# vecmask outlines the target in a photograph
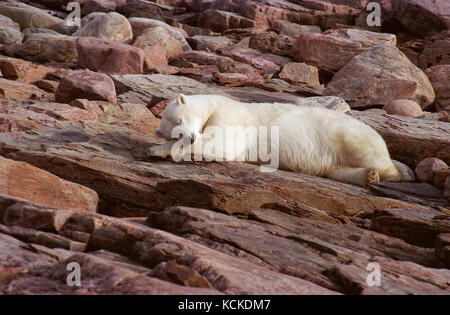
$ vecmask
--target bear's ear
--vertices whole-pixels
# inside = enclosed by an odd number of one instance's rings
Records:
[[[180,94],[177,100],[177,104],[179,105],[183,104],[186,105],[187,103],[187,98],[184,94]]]

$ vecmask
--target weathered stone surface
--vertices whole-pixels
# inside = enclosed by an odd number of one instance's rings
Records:
[[[125,42],[132,39],[133,35],[131,26],[127,19],[122,15],[115,12],[108,13],[98,13],[93,17],[84,25],[76,32],[72,36],[85,37],[94,37],[110,41],[119,42]]]
[[[345,268],[346,261],[353,259],[352,267],[362,272],[371,257],[375,256],[385,261],[386,265],[395,264],[395,260],[379,251],[389,251],[391,255],[399,257],[411,255],[414,251],[413,246],[400,245],[401,241],[386,244],[380,248],[378,242],[387,237],[374,232],[365,231],[355,227],[348,227],[346,231],[339,225],[326,222],[317,223],[308,219],[293,218],[288,215],[278,211],[269,209],[256,209],[251,213],[252,217],[264,223],[247,220],[241,220],[224,215],[201,209],[178,207],[167,209],[163,212],[149,217],[148,222],[153,226],[162,228],[181,235],[196,235],[188,237],[199,242],[212,238],[218,242],[230,244],[259,258],[266,263],[276,268],[279,272],[286,273],[341,292],[369,294],[371,290],[367,285],[364,277],[358,278],[355,273],[346,274],[348,280],[354,283],[355,287],[346,286],[344,281],[334,275],[335,269]],[[378,294],[382,292],[388,293],[394,288],[399,292],[412,292],[408,285],[403,285],[393,277],[376,290]],[[426,279],[427,268],[411,263],[419,270],[417,278]],[[433,287],[433,281],[427,283],[420,286],[422,290],[440,291]],[[331,240],[326,236],[331,231],[341,236]],[[331,258],[327,261],[316,252],[318,251]],[[406,281],[420,284],[411,277]],[[388,268],[389,272],[397,273],[394,268]],[[218,247],[211,242],[210,247]],[[396,243],[403,249],[398,250]],[[342,250],[351,247],[351,251]]]
[[[117,11],[122,14],[128,18],[136,17],[160,20],[162,21],[164,18],[162,10],[158,6],[153,3],[149,2],[143,2],[139,1],[133,2],[127,1],[128,3],[122,5],[117,8]]]
[[[399,115],[408,117],[412,117],[414,118],[422,116],[423,114],[421,107],[414,101],[408,100],[403,100],[399,99],[401,100],[392,100],[388,102],[383,106],[383,110],[385,110],[387,114],[394,115]]]
[[[113,75],[111,76],[114,82],[118,99],[125,100],[132,102],[138,102],[146,104],[153,105],[163,100],[174,99],[180,92],[188,95],[193,94],[210,94],[221,93],[218,89],[212,88],[208,88],[208,86],[195,80],[181,76],[171,75],[154,74],[152,75]]]
[[[446,233],[450,232],[450,216],[444,215],[440,212],[436,211],[425,211],[414,209],[409,209],[406,211],[403,209],[390,209],[388,210],[378,210],[374,212],[374,218],[371,224],[371,229],[403,239],[409,243],[420,246],[427,247],[434,247],[436,242],[436,237],[441,233]]]
[[[417,102],[424,108],[433,103],[435,96],[433,89],[429,80],[423,72],[409,61],[406,56],[396,48],[385,45],[374,47],[370,50],[362,53],[355,57],[346,65],[334,75],[333,80],[326,86],[325,95],[333,95],[342,97],[353,107],[362,107],[374,104],[379,104],[390,100],[401,99],[409,99]]]
[[[96,192],[80,185],[63,180],[54,175],[26,163],[18,162],[0,157],[0,193],[9,195],[29,200],[38,203],[50,206],[85,211],[96,211],[97,207],[98,197]]]
[[[109,0],[88,0],[83,6],[81,12],[84,16],[94,12],[106,12],[104,13],[110,12],[115,10],[118,5],[124,5],[126,2],[126,0],[115,1]]]
[[[17,2],[6,2],[0,3],[0,14],[8,17],[19,24],[22,30],[28,27],[32,27],[47,28],[52,29],[61,33],[65,30],[65,25],[63,20],[53,16],[43,10],[37,8],[23,3]]]
[[[397,20],[412,33],[419,34],[426,34],[430,32],[437,32],[448,29],[450,28],[450,9],[448,3],[444,0],[399,0],[397,1],[391,1],[392,5],[391,9]]]
[[[133,34],[135,37],[141,35],[147,28],[161,27],[168,31],[172,37],[176,38],[182,45],[183,51],[190,51],[191,49],[190,45],[186,40],[187,35],[181,28],[173,27],[164,22],[152,19],[142,18],[135,18],[130,18],[129,21],[131,25],[133,30]]]
[[[40,98],[44,97],[45,92],[33,85],[23,82],[8,80],[0,78],[0,98],[26,99],[33,98]]]
[[[41,33],[36,33],[28,36],[24,43],[15,50],[15,55],[28,60],[40,62],[48,62],[65,63],[69,64],[76,63],[77,59],[76,38],[70,36]]]
[[[98,117],[96,113],[83,110],[64,104],[34,101],[6,100],[2,100],[0,103],[0,132],[14,132],[49,127],[60,128],[60,121],[71,120],[82,121],[86,120],[93,121],[97,121]]]
[[[438,111],[446,111],[450,113],[450,65],[438,65],[425,69],[425,73],[430,80],[436,95],[435,106]]]
[[[124,74],[133,73],[138,74],[143,73],[144,67],[145,53],[139,48],[120,43],[107,41],[90,37],[79,37],[76,42],[76,46],[78,53],[78,67],[85,68],[95,71],[99,71],[107,73],[115,73]]]
[[[182,45],[180,41],[173,37],[171,35],[167,30],[161,27],[154,27],[148,29],[138,36],[132,45],[140,48],[144,48],[148,46],[159,46],[164,48],[168,60],[172,59],[178,56],[182,51]]]
[[[235,46],[221,50],[221,54],[228,57],[241,62],[246,63],[265,73],[273,74],[280,70],[280,65],[288,63],[289,59],[285,58],[284,60],[280,59],[276,61],[272,59],[270,54],[264,54],[256,50],[244,47],[238,46]],[[278,62],[278,61],[282,61],[282,63]]]
[[[293,46],[292,55],[296,61],[303,62],[322,68],[333,70],[338,70],[345,66],[351,59],[362,52],[369,50],[375,45],[384,44],[395,48],[396,43],[396,39],[395,35],[382,33],[377,33],[363,30],[351,29],[339,29],[335,30],[328,30],[321,34],[303,34],[299,36]]]
[[[302,34],[309,33],[321,33],[321,30],[319,26],[311,25],[301,25],[287,21],[283,20],[277,20],[272,23],[272,27],[279,32],[280,35],[291,36],[298,36]]]
[[[178,55],[177,60],[190,62],[193,63],[201,65],[216,65],[219,63],[227,61],[231,61],[233,60],[231,58],[217,55],[216,54],[203,51],[188,51]]]
[[[29,83],[37,81],[44,78],[47,74],[56,70],[53,68],[44,66],[19,59],[4,56],[0,56],[0,70],[4,78],[11,80],[16,80]]]
[[[192,36],[191,39],[195,44],[196,50],[210,51],[214,52],[220,49],[225,48],[232,45],[233,41],[230,39],[226,37],[222,36],[204,36],[198,35],[196,36]]]
[[[305,83],[314,86],[320,85],[318,69],[315,67],[302,63],[289,63],[284,65],[279,75],[280,78],[289,82],[294,83]]]
[[[16,23],[8,17],[0,15],[0,45],[9,45],[19,43],[22,39],[22,34],[20,31],[20,29]]]
[[[291,36],[279,35],[268,33],[262,33],[260,34],[256,34],[251,36],[250,43],[250,48],[257,49],[263,52],[275,54],[283,56],[291,56],[291,52],[296,38]]]
[[[243,28],[255,27],[255,22],[252,20],[239,15],[235,13],[216,10],[205,10],[198,18],[198,26],[217,32],[222,32],[228,29]]]
[[[63,103],[68,103],[76,99],[82,99],[108,101],[115,103],[116,99],[114,84],[111,78],[105,74],[82,70],[77,70],[70,73],[63,78],[56,91],[55,96],[55,101]]]
[[[434,181],[434,177],[436,172],[440,170],[448,169],[448,165],[444,162],[441,160],[437,158],[427,158],[423,160],[416,166],[415,171],[417,177],[419,181],[424,182],[431,183],[431,185]]]
[[[383,138],[386,142],[390,153],[393,158],[402,162],[414,168],[419,162],[428,157],[435,157],[440,159],[449,164],[450,162],[450,131],[447,123],[397,116],[392,116],[366,112],[351,111],[350,115],[363,121],[375,129]]]

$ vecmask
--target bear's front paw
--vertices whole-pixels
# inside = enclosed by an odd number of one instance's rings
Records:
[[[166,146],[164,145],[155,145],[151,147],[146,152],[149,157],[153,157],[166,158],[170,155],[170,151],[168,151]]]

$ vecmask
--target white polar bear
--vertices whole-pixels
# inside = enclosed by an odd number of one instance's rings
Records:
[[[175,127],[182,129],[190,138],[194,146],[202,140],[207,139],[214,141],[216,134],[210,130],[224,129],[231,126],[279,127],[279,143],[277,149],[279,168],[284,170],[325,177],[342,182],[363,186],[382,181],[400,181],[402,176],[392,162],[384,140],[375,130],[356,119],[342,113],[322,108],[297,106],[292,104],[250,103],[238,102],[223,96],[215,95],[202,95],[186,96],[182,94],[168,105],[163,114],[161,122],[156,134],[169,140],[167,143],[151,147],[148,152],[150,156],[166,157],[174,154],[172,148],[178,140],[178,136],[172,133]],[[222,140],[224,153],[236,147],[229,139]],[[223,159],[223,153],[209,158]],[[247,147],[255,146],[255,143],[247,143]],[[262,157],[258,156],[258,162]]]

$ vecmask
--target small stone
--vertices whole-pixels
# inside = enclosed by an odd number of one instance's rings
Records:
[[[435,174],[438,170],[447,169],[448,165],[443,161],[437,158],[427,158],[423,160],[417,165],[417,166],[415,170],[416,175],[419,181],[433,184],[433,182]]]
[[[319,78],[318,70],[315,66],[310,66],[304,63],[289,63],[284,65],[279,75],[280,78],[289,82],[294,83],[305,83],[314,86],[320,85]]]
[[[383,108],[386,112],[387,114],[394,115],[398,115],[415,118],[423,115],[422,109],[418,103],[411,100],[402,99],[398,100],[394,100],[390,101],[383,106]]]

